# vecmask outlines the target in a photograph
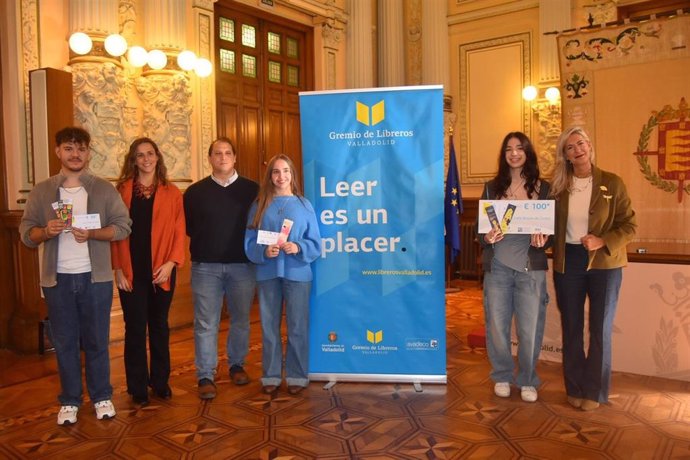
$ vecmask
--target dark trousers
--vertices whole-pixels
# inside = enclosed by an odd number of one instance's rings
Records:
[[[608,402],[611,371],[611,339],[613,323],[622,279],[622,268],[587,270],[588,252],[580,245],[567,244],[565,256],[565,273],[554,272],[554,281],[558,307],[561,314],[563,349],[563,371],[567,395],[601,402]],[[589,346],[586,354],[584,347],[585,301],[589,297]]]
[[[166,291],[148,281],[134,280],[132,292],[119,291],[125,324],[125,339],[124,356],[128,393],[137,396],[143,397],[147,395],[149,385],[155,389],[164,389],[168,383],[170,371],[169,335],[168,314],[174,291],[176,270],[171,271],[171,291]],[[147,363],[147,350],[146,345],[147,327],[148,329],[150,356],[150,373]]]

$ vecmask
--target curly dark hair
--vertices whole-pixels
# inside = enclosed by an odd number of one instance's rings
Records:
[[[82,128],[78,127],[65,127],[59,131],[55,134],[55,138],[56,146],[60,146],[61,144],[71,142],[71,143],[80,144],[86,145],[88,147],[90,143],[91,137],[89,133]]]

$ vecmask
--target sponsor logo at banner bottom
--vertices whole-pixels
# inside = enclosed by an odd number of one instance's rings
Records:
[[[336,331],[330,331],[328,335],[328,339],[329,343],[326,344],[324,343],[321,344],[321,351],[325,353],[345,353],[345,346],[341,344],[337,344],[338,336]]]
[[[409,338],[405,340],[405,349],[413,351],[437,351],[439,348],[439,343],[438,339],[430,338]]]
[[[380,355],[384,355],[390,352],[397,352],[399,347],[395,346],[387,345],[382,344],[383,340],[383,330],[373,331],[366,329],[366,339],[371,345],[363,344],[365,345],[352,345],[352,350],[367,355],[371,355],[375,354]]]

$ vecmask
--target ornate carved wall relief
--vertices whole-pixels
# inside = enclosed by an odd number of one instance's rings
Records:
[[[90,169],[96,174],[109,179],[115,179],[119,175],[120,167],[118,160],[122,158],[128,147],[126,140],[124,124],[126,101],[124,95],[125,80],[122,68],[110,62],[80,62],[72,65],[75,112],[75,120],[92,135]]]
[[[191,178],[191,116],[192,112],[191,101],[192,92],[188,75],[181,73],[176,74],[154,74],[140,77],[136,81],[136,89],[139,96],[144,103],[142,125],[144,132],[158,143],[160,149],[166,155],[165,159],[169,177],[172,181]]]

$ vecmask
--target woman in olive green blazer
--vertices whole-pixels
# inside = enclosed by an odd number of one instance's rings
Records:
[[[624,183],[618,175],[594,167],[594,150],[590,140],[583,128],[575,127],[563,131],[558,142],[552,192],[556,201],[556,221],[554,241],[554,281],[558,306],[561,314],[563,341],[563,370],[568,402],[575,407],[590,411],[608,400],[611,369],[611,334],[622,278],[622,269],[627,263],[626,245],[634,237],[636,228],[635,215]],[[589,297],[589,349],[585,352],[584,345],[585,301]]]

